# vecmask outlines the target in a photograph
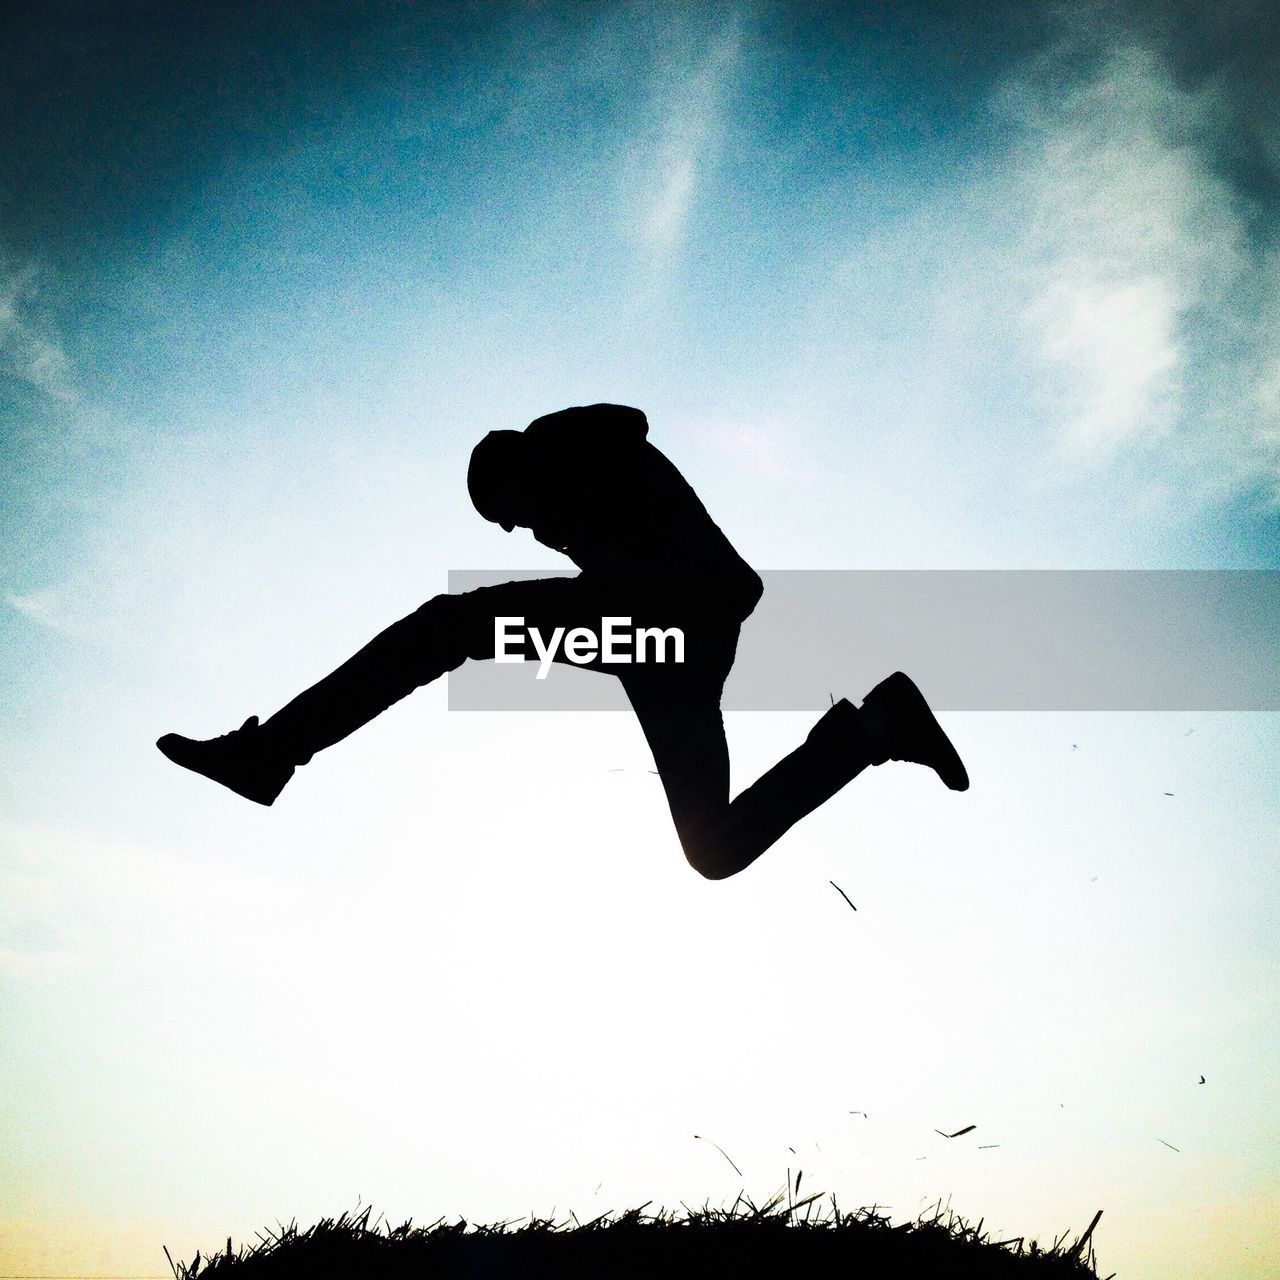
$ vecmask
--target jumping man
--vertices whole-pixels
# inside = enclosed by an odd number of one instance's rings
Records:
[[[527,527],[541,544],[565,554],[582,570],[577,577],[515,582],[434,598],[377,636],[356,655],[261,724],[252,716],[240,729],[208,741],[167,734],[156,745],[169,759],[263,805],[272,804],[299,766],[362,726],[398,700],[467,661],[495,658],[495,619],[516,617],[545,635],[582,626],[601,636],[605,619],[631,618],[638,627],[678,628],[685,637],[683,663],[574,662],[620,678],[651,749],[685,856],[699,874],[723,879],[748,867],[783,834],[867,767],[897,759],[931,767],[952,791],[969,787],[965,767],[913,682],[899,671],[872,688],[859,708],[843,698],[823,714],[803,743],[735,798],[729,798],[729,762],[720,704],[741,628],[764,591],[760,578],[738,555],[674,465],[647,440],[647,417],[636,408],[598,403],[539,417],[523,431],[492,431],[472,451],[467,484],[476,511],[505,530]],[[562,647],[554,660],[570,661]]]

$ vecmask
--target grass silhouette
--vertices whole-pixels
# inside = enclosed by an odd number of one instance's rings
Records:
[[[647,1213],[648,1205],[616,1215],[607,1213],[586,1223],[533,1218],[472,1227],[464,1220],[421,1227],[370,1222],[371,1208],[321,1221],[305,1231],[292,1224],[259,1235],[258,1243],[235,1251],[229,1238],[225,1252],[183,1264],[170,1261],[176,1280],[387,1280],[465,1277],[552,1279],[660,1277],[664,1280],[725,1275],[740,1280],[822,1274],[896,1278],[930,1277],[958,1280],[1097,1280],[1091,1239],[1100,1211],[1084,1234],[1068,1244],[1066,1234],[1047,1249],[1021,1239],[994,1241],[939,1204],[915,1222],[895,1226],[874,1208],[842,1213],[833,1196],[825,1206],[821,1192],[793,1202],[783,1192],[758,1207],[741,1194],[729,1208]]]

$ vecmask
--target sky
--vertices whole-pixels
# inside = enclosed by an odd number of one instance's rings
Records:
[[[419,692],[307,767],[268,810],[169,766],[152,745],[167,730],[208,737],[275,709],[464,570],[560,569],[552,552],[479,519],[465,495],[465,463],[478,437],[573,403],[630,403],[756,569],[1280,569],[1280,146],[1275,27],[1262,4],[698,5],[151,4],[98,2],[7,6],[0,36],[0,410],[5,480],[0,555],[0,1275],[157,1275],[175,1258],[371,1202],[392,1221],[470,1220],[766,1198],[788,1178],[906,1219],[939,1200],[1005,1234],[1052,1238],[1093,1218],[1101,1275],[1263,1277],[1279,1253],[1277,715],[1273,712],[954,713],[945,720],[974,782],[959,798],[906,766],[866,773],[740,877],[707,883],[684,864],[638,725],[626,714],[450,712],[442,684]],[[803,738],[821,711],[729,715],[735,784],[742,787]]]

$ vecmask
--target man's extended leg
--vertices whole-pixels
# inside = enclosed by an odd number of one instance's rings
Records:
[[[169,733],[156,744],[170,760],[205,776],[258,803],[271,805],[299,765],[307,763],[316,752],[335,744],[413,691],[471,659],[493,658],[493,618],[499,615],[551,617],[568,626],[592,614],[590,588],[577,577],[512,582],[457,595],[439,595],[385,630],[340,667],[294,699],[262,725],[254,716],[240,729],[216,739],[200,741]]]

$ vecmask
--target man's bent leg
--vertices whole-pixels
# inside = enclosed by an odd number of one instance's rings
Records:
[[[729,798],[729,762],[717,692],[715,700],[645,697],[642,693],[632,699],[651,748],[685,855],[696,871],[710,879],[724,879],[748,867],[798,821],[826,801],[875,760],[856,708],[843,700],[826,713],[800,745],[730,803]]]
[[[734,873],[754,861],[800,820],[827,801],[871,764],[879,762],[859,710],[843,698],[825,713],[802,743],[732,801],[724,830],[724,841]]]
[[[728,800],[728,758],[718,692],[694,696],[688,690],[648,691],[642,687],[629,691],[654,755],[684,852],[691,865],[707,878],[723,879],[748,867],[798,821],[827,801],[867,767],[896,758],[932,767],[951,790],[965,790],[969,783],[963,764],[912,681],[897,672],[869,693],[861,709],[843,699],[831,707],[811,730],[805,741],[732,801]]]
[[[682,848],[691,867],[710,879],[723,878],[742,868],[732,865],[733,857],[724,830],[729,808],[729,759],[717,689],[699,696],[644,696],[634,688],[628,688],[631,702],[652,753]]]

